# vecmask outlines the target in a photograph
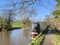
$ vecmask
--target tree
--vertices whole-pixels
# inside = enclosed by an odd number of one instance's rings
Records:
[[[55,0],[59,3],[60,3],[60,0]]]
[[[3,23],[2,18],[0,15],[0,27],[1,29],[3,24],[2,21]]]
[[[14,11],[16,15],[18,14],[22,15],[20,14],[25,15],[27,13],[31,13],[30,12],[33,8],[31,7],[34,7],[38,5],[40,6],[41,5],[45,7],[46,8],[48,6],[44,5],[44,2],[43,0],[19,0],[19,2],[16,0],[9,0],[8,3],[7,3],[1,7],[2,9],[0,10],[5,11],[11,10]],[[45,0],[45,2],[49,3],[50,5],[51,3],[52,2],[48,1]],[[3,7],[4,6],[6,7]],[[9,7],[9,8],[8,9],[8,7]],[[35,11],[35,10],[34,9],[34,11]],[[29,15],[30,14],[28,14],[28,15]]]
[[[55,18],[55,25],[58,30],[60,30],[59,26],[60,28],[60,0],[56,0],[58,3],[56,7],[57,7],[56,10],[55,10],[52,12],[55,17],[54,20]]]
[[[36,0],[21,0],[21,2],[19,1],[20,2],[16,2],[13,0],[9,0],[10,2],[10,4],[3,5],[6,6],[6,7],[3,7],[1,11],[4,13],[2,14],[4,17],[6,21],[6,27],[10,27],[9,28],[11,27],[11,22],[13,19],[14,15],[19,15],[17,14],[21,15],[19,14],[25,15],[30,12],[32,12],[29,14],[31,15],[33,12],[30,11],[32,10],[28,10],[28,7],[33,4]],[[12,7],[8,9],[7,8],[7,6]],[[18,7],[18,5],[19,5],[19,6]],[[5,10],[5,8],[6,8],[6,9]],[[30,17],[31,16],[29,16],[29,17]]]
[[[10,17],[14,17],[14,14],[16,16],[17,15],[21,15],[19,16],[23,15],[24,17],[24,15],[29,18],[34,12],[35,10],[34,6],[35,8],[35,6],[39,7],[36,5],[39,5],[40,7],[41,3],[44,7],[48,7],[44,5],[44,1],[42,0],[18,0],[20,1],[14,0],[9,0],[7,4],[6,2],[3,6],[0,6],[2,9],[1,10],[3,13],[3,15],[6,20],[6,22],[7,26],[6,27],[8,26],[10,29],[11,25],[12,24],[10,24],[13,19]],[[48,0],[47,2],[50,4],[51,4]],[[45,0],[45,2],[46,2],[46,1]]]
[[[23,30],[29,30],[31,27],[31,22],[29,18],[27,18],[22,21],[24,25],[23,28]]]

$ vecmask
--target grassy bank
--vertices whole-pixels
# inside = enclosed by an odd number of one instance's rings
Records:
[[[55,45],[60,45],[60,34],[56,31],[54,32],[55,38]]]
[[[44,36],[44,35],[39,34],[37,37],[32,40],[33,41],[28,44],[30,45],[39,45],[41,42]]]
[[[13,22],[11,23],[12,27],[23,27],[25,25],[23,23],[19,22]]]
[[[55,41],[55,45],[60,45],[60,35],[55,35],[56,39]]]

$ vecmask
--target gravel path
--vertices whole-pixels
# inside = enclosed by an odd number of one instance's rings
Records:
[[[45,37],[45,38],[42,43],[42,45],[54,45],[55,38],[51,31],[48,31],[48,33]]]

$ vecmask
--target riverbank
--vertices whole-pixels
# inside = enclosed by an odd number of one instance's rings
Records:
[[[6,31],[10,31],[16,29],[22,29],[22,27],[13,27],[8,30]],[[2,28],[0,28],[0,33],[2,30]]]
[[[25,25],[23,23],[19,22],[11,22],[11,26],[14,27],[23,27]]]
[[[33,39],[31,43],[28,45],[60,45],[60,33],[59,35],[58,31],[54,30],[51,30],[51,33],[49,30],[47,34],[43,34],[42,36],[38,36],[41,34],[37,35],[37,37]],[[44,35],[46,36],[43,36]],[[41,39],[41,37],[42,37],[42,38]]]
[[[32,42],[29,43],[29,45],[40,45],[40,44],[43,39],[45,35],[41,34],[39,34],[39,35],[35,37],[32,41]]]
[[[20,29],[25,25],[23,23],[19,22],[11,22],[11,26],[13,26],[11,28],[7,29],[8,31],[16,29]],[[2,31],[2,28],[0,26],[0,31]],[[8,27],[7,26],[7,28],[8,28]]]

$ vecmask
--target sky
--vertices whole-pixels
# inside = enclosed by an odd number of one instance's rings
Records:
[[[57,3],[55,0],[45,0],[43,1],[45,5],[46,6],[43,5],[39,6],[36,8],[37,12],[37,16],[35,20],[39,21],[40,20],[41,21],[45,19],[46,15],[50,15],[52,11],[52,9],[53,11]],[[48,1],[50,1],[51,4],[50,5]],[[48,2],[45,2],[46,1]]]
[[[40,5],[36,4],[34,5],[34,7],[36,11],[36,14],[31,17],[30,18],[31,21],[34,21],[37,22],[37,21],[41,21],[45,19],[46,15],[50,15],[53,9],[54,9],[57,3],[55,0],[41,0],[42,1],[42,3],[39,3]],[[5,4],[10,4],[9,2],[11,2],[9,0],[0,0],[0,10],[5,8],[1,8],[6,6],[4,6]],[[18,16],[15,16],[16,20],[21,19],[21,17]],[[7,7],[7,9],[11,9],[11,7]],[[20,0],[13,0],[19,2]],[[0,11],[0,16],[2,12]],[[1,6],[3,6],[1,7]],[[18,7],[18,6],[17,6]],[[33,17],[33,18],[32,17]]]

